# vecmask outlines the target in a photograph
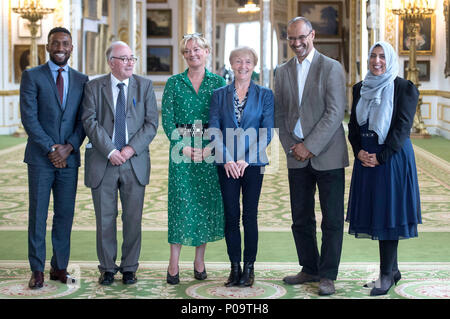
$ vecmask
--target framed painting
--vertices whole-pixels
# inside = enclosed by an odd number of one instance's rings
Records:
[[[172,38],[172,9],[147,9],[147,38]]]
[[[421,82],[430,81],[430,61],[416,61],[416,66],[419,71],[419,81]],[[409,64],[409,60],[405,60],[404,63],[404,77],[406,80],[407,76],[407,69]]]
[[[321,53],[327,56],[340,62],[341,62],[341,43],[337,42],[324,42],[320,41],[322,42],[314,42],[314,47]]]
[[[419,23],[419,29],[416,34],[416,55],[434,55],[435,29],[435,14],[430,15],[432,16],[427,17]],[[399,22],[400,23],[399,30],[399,49],[400,55],[409,55],[410,42],[410,38],[407,33],[407,28],[404,23],[404,19],[400,19]]]
[[[311,23],[315,32],[315,38],[341,38],[342,30],[342,2],[334,1],[325,2],[309,1],[298,1],[298,15],[307,18]]]
[[[88,75],[94,75],[98,74],[99,65],[98,64],[98,49],[99,51],[98,40],[99,34],[96,32],[86,31],[85,34],[85,73]]]
[[[103,1],[101,0],[83,0],[83,18],[86,18],[96,20],[100,20],[102,16],[102,7]]]
[[[147,45],[147,75],[173,75],[173,47],[170,45]]]
[[[30,64],[30,45],[25,45],[19,44],[14,46],[14,73],[15,83],[20,83],[22,74],[24,70],[28,68]],[[38,45],[38,64],[40,65],[46,62],[46,52],[45,45]]]
[[[148,0],[145,2],[150,3],[167,3],[167,0]]]

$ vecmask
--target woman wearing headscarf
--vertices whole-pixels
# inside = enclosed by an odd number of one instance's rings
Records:
[[[225,237],[228,255],[231,262],[231,271],[225,286],[252,286],[254,281],[254,263],[256,259],[258,242],[258,227],[257,223],[258,205],[263,179],[264,166],[268,164],[266,149],[271,140],[274,120],[274,98],[271,90],[262,86],[255,84],[251,79],[255,67],[258,61],[258,57],[254,49],[243,46],[231,51],[229,59],[234,75],[234,81],[225,87],[215,90],[212,97],[209,121],[211,136],[215,143],[215,156],[222,195],[224,203],[225,223]],[[242,190],[242,220],[244,232],[243,271],[240,265],[242,257],[241,248],[240,215],[240,200]]]
[[[369,295],[374,296],[387,294],[390,288],[400,280],[401,276],[397,262],[398,239],[406,239],[418,236],[417,225],[421,223],[420,196],[413,148],[409,137],[418,101],[419,92],[412,82],[398,77],[398,57],[391,45],[385,42],[377,42],[370,48],[368,61],[369,71],[364,80],[353,87],[353,101],[348,136],[355,158],[351,183],[347,215],[346,219],[349,223],[349,233],[358,238],[369,238],[379,241],[380,273],[378,280],[365,285],[372,288]]]
[[[199,33],[185,35],[180,43],[180,51],[189,67],[184,72],[170,77],[166,84],[162,99],[162,124],[165,132],[170,141],[168,195],[168,241],[170,245],[170,259],[167,274],[167,284],[179,284],[179,259],[182,246],[195,246],[194,277],[199,280],[204,280],[207,276],[204,261],[205,250],[207,242],[217,241],[224,237],[224,224],[223,205],[216,168],[211,161],[204,161],[209,157],[208,149],[204,149],[209,140],[203,136],[208,125],[209,115],[209,104],[213,90],[221,87],[226,84],[223,78],[210,72],[206,68],[206,62],[211,49],[206,39]]]

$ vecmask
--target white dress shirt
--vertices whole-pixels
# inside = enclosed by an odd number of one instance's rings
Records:
[[[113,98],[114,108],[114,114],[116,113],[115,112],[117,101],[118,96],[120,91],[117,85],[120,83],[124,83],[125,84],[123,88],[124,89],[125,101],[125,105],[127,105],[127,98],[129,79],[126,79],[123,81],[118,80],[112,73],[111,76],[111,85]],[[128,135],[127,124],[125,121],[125,141],[127,145],[128,143]],[[115,141],[115,126],[112,137],[113,144]],[[115,150],[114,148],[108,155],[108,159],[109,159],[111,155]]]
[[[299,99],[299,110],[301,105],[304,88],[305,84],[314,55],[315,49],[313,48],[301,64],[296,57],[297,76],[297,80]],[[294,133],[298,138],[303,139],[304,137],[302,130],[300,118],[299,118],[294,129]]]

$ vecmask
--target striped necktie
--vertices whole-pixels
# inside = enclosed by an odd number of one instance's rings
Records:
[[[115,120],[114,124],[115,130],[115,144],[116,148],[120,151],[126,144],[125,123],[126,117],[125,108],[125,104],[124,83],[117,84],[119,90],[119,94],[117,100],[115,114]]]

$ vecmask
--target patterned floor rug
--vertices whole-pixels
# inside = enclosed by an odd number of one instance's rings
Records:
[[[27,299],[137,299],[315,299],[319,298],[342,299],[450,299],[450,263],[403,263],[399,264],[403,277],[387,296],[369,297],[369,289],[363,287],[364,283],[369,282],[377,278],[378,274],[377,264],[363,263],[347,263],[341,264],[338,278],[335,283],[336,293],[328,297],[318,297],[318,283],[291,286],[283,283],[282,278],[287,275],[295,274],[298,270],[298,264],[281,264],[255,263],[255,274],[256,280],[254,286],[245,288],[237,287],[226,288],[223,284],[229,273],[228,264],[222,263],[207,263],[208,278],[202,282],[193,278],[192,269],[192,264],[180,263],[180,285],[170,285],[166,283],[166,264],[155,262],[148,264],[141,264],[137,273],[138,281],[135,285],[124,285],[121,281],[121,273],[117,274],[115,282],[110,286],[102,286],[98,284],[98,272],[96,263],[76,262],[71,262],[69,270],[74,277],[78,279],[75,283],[67,284],[49,280],[47,272],[45,279],[44,287],[39,290],[30,290],[27,285],[30,273],[27,263],[13,262],[0,262],[0,299],[12,298]]]

